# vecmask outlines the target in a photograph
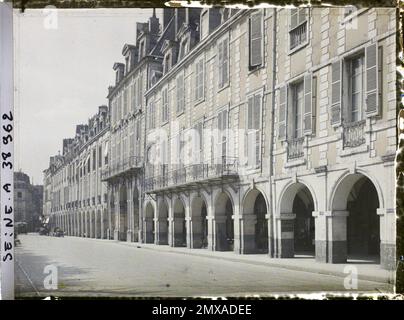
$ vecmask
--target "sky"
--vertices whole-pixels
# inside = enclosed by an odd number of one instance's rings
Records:
[[[146,22],[152,13],[152,9],[103,9],[81,10],[28,10],[24,13],[15,12],[14,23],[15,59],[14,63],[15,101],[15,170],[25,172],[35,184],[43,184],[43,171],[49,166],[49,157],[62,151],[62,139],[74,137],[76,124],[84,123],[97,112],[99,106],[107,103],[108,86],[114,83],[115,75],[112,67],[115,62],[123,62],[122,49],[125,43],[135,44],[136,22]],[[162,23],[161,14],[158,10],[157,15]]]

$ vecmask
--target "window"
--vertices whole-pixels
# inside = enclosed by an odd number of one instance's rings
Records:
[[[295,48],[306,43],[307,39],[307,15],[308,9],[304,8],[299,8],[295,9],[291,9],[290,24],[289,28],[290,44],[290,50]]]
[[[249,66],[251,70],[259,66],[263,63],[263,34],[262,17],[262,13],[263,12],[259,11],[251,15],[249,22]]]
[[[179,58],[181,59],[187,54],[189,50],[187,49],[189,49],[188,42],[188,38],[187,38],[181,42],[180,47],[180,53]]]
[[[219,89],[223,88],[227,83],[228,85],[229,75],[229,67],[228,59],[229,55],[228,38],[224,38],[218,45],[218,59],[219,85],[218,83]]]
[[[177,109],[177,114],[179,114],[183,112],[185,108],[185,101],[184,82],[184,78],[183,74],[181,74],[177,77],[176,81],[176,85]]]
[[[201,59],[195,64],[195,99],[196,101],[200,101],[204,99],[204,61],[205,60]]]
[[[349,113],[348,120],[352,122],[359,121],[363,119],[363,114],[364,80],[364,75],[363,56],[358,56],[348,61],[348,85]]]
[[[193,129],[194,137],[193,144],[194,142],[194,151],[193,149],[194,154],[193,155],[194,159],[194,163],[203,163],[203,123],[204,122],[200,121],[196,124],[195,124]]]
[[[102,166],[102,146],[99,146],[98,153],[98,167],[101,168]]]
[[[149,119],[149,129],[151,129],[155,128],[155,105],[154,101],[150,101],[149,106],[148,121]]]
[[[364,49],[353,55],[347,58],[334,62],[331,68],[332,77],[331,96],[331,124],[335,126],[352,122],[360,122],[366,117],[378,116],[380,113],[381,98],[382,94],[380,90],[381,84],[382,47],[378,47],[377,44],[371,44]]]
[[[166,54],[165,58],[164,59],[164,74],[165,74],[170,70],[171,64],[171,56],[170,54]]]
[[[218,120],[217,118],[218,124],[219,135],[218,144],[218,153],[219,157],[224,160],[223,158],[227,156],[227,140],[228,120],[228,111],[229,110],[225,109],[218,113]]]
[[[96,149],[93,149],[92,158],[93,161],[92,166],[93,171],[95,171],[96,167]]]
[[[130,89],[131,93],[131,110],[134,111],[135,111],[136,107],[136,93],[135,95],[136,91],[135,90],[136,82],[132,82]]]
[[[140,156],[141,152],[141,121],[138,120],[136,123],[136,137],[135,154],[136,156]]]
[[[261,118],[261,104],[262,94],[256,94],[248,97],[247,110],[247,157],[249,166],[258,166],[260,163],[261,137],[260,138]]]
[[[17,192],[17,198],[20,199],[22,198],[22,192]]]
[[[128,111],[128,106],[129,96],[128,98],[129,93],[129,89],[127,88],[125,88],[122,94],[123,94],[123,116],[126,116]]]
[[[139,62],[142,59],[145,54],[145,47],[144,40],[140,42],[139,51]]]
[[[164,123],[168,121],[168,111],[169,113],[168,107],[169,109],[168,102],[168,90],[166,87],[162,92],[162,122]]]
[[[206,11],[202,12],[201,19],[201,30],[200,32],[201,40],[205,38],[208,35],[209,31],[209,15],[208,10],[204,10]]]
[[[134,155],[134,125],[133,122],[130,126],[129,144],[129,151],[130,157]]]
[[[301,81],[300,82],[291,86],[292,92],[292,99],[293,107],[292,111],[293,119],[293,138],[299,138],[303,136],[303,117],[304,97],[304,93],[303,89],[304,87],[304,83],[305,82]]]
[[[140,75],[138,79],[138,83],[137,102],[138,109],[141,109],[142,103],[143,93],[142,80],[142,75]]]
[[[314,105],[313,101],[315,96],[316,77],[313,77],[311,73],[306,73],[302,79],[292,83],[284,85],[279,89],[277,106],[278,110],[278,136],[279,140],[286,140],[286,138],[290,141],[296,139],[301,138],[306,134],[312,134],[314,121],[315,112],[313,112]]]

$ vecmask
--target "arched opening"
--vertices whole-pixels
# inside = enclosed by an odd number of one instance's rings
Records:
[[[87,211],[85,215],[86,219],[86,237],[89,238],[91,237],[91,212],[89,211]]]
[[[100,239],[102,236],[101,232],[102,220],[102,211],[100,210],[98,210],[96,214],[96,233],[95,237],[98,239]]]
[[[315,225],[314,218],[312,214],[314,210],[314,203],[310,192],[306,186],[298,191],[293,202],[293,213],[297,215],[294,221],[294,249],[295,255],[302,255],[315,256]]]
[[[309,257],[311,258],[315,256],[315,222],[312,214],[315,208],[314,198],[308,187],[302,183],[297,182],[291,185],[286,189],[281,199],[280,216],[280,230],[277,231],[280,236],[278,247],[280,257],[286,258],[293,257]]]
[[[155,238],[155,243],[158,244],[163,245],[167,245],[168,243],[168,231],[169,227],[168,214],[168,206],[165,200],[161,200],[159,204],[158,216],[156,220],[155,231],[156,229]]]
[[[145,209],[145,216],[143,229],[144,231],[143,235],[144,237],[143,241],[146,243],[154,243],[154,236],[155,232],[153,218],[154,220],[154,209],[153,205],[149,202],[148,202]]]
[[[133,228],[134,228],[133,232],[133,236],[134,242],[138,242],[139,240],[139,193],[137,188],[135,187],[134,186],[133,197],[133,220],[134,218],[133,224]]]
[[[218,196],[215,203],[214,227],[215,245],[215,250],[220,251],[232,251],[234,248],[234,228],[233,211],[233,207],[232,202],[229,196],[225,192],[221,192]]]
[[[115,198],[113,193],[111,193],[110,202],[110,215],[108,225],[107,238],[109,239],[113,239],[114,235],[114,231],[116,227],[115,225],[116,219]]]
[[[192,238],[192,248],[208,248],[208,227],[207,210],[206,203],[202,197],[198,196],[193,199],[191,207],[191,214],[192,220],[191,218]]]
[[[369,178],[361,175],[352,186],[349,191],[346,202],[346,209],[349,213],[347,220],[347,258],[351,260],[364,260],[379,264],[380,262],[380,219],[376,212],[379,207],[379,200],[376,188]]]
[[[103,220],[102,231],[103,239],[108,239],[108,220],[107,209],[104,209],[103,212]]]
[[[119,194],[119,227],[118,240],[122,241],[126,241],[127,239],[128,223],[127,200],[127,189],[125,185],[121,186]]]
[[[187,228],[185,217],[185,208],[180,198],[175,199],[174,208],[174,217],[173,226],[173,245],[177,247],[182,247],[186,246],[186,242]]]
[[[335,230],[346,233],[346,241],[342,257],[337,257],[336,261],[346,261],[347,259],[352,261],[360,260],[380,264],[380,218],[377,214],[377,210],[380,206],[380,201],[378,192],[374,184],[369,178],[362,174],[357,173],[348,175],[342,180],[335,192],[332,202],[333,213],[336,214],[340,212],[347,212],[346,219],[340,221],[338,225],[339,229]]]
[[[268,222],[266,217],[267,213],[267,204],[264,195],[257,189],[253,189],[249,191],[244,200],[243,209],[243,216],[253,215],[255,219],[250,219],[250,223],[246,218],[244,229],[244,253],[268,253],[269,234],[268,233]],[[248,225],[253,223],[255,225]]]

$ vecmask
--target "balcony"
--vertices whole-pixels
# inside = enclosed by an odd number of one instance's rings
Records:
[[[110,166],[102,171],[101,176],[101,180],[104,181],[110,180],[121,176],[124,175],[132,174],[137,172],[142,168],[143,164],[143,159],[142,157],[132,156],[120,162]]]
[[[288,140],[287,151],[287,158],[288,160],[292,160],[300,158],[304,156],[303,143],[304,145],[304,137],[300,137],[302,138],[291,139],[293,140]]]
[[[366,122],[365,120],[361,120],[356,122],[346,123],[343,124],[343,147],[346,148],[358,147],[359,146],[366,143],[365,134],[365,126]]]
[[[145,191],[148,193],[155,193],[173,190],[189,189],[194,187],[198,187],[204,184],[218,184],[225,182],[233,181],[238,179],[238,158],[223,157],[215,163],[206,164],[204,163],[195,164],[178,168],[172,168],[169,171],[167,165],[160,167],[160,174],[155,176],[147,175],[145,181]]]

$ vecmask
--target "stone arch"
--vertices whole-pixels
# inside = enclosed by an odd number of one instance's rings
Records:
[[[127,239],[128,225],[128,207],[127,203],[128,197],[127,187],[124,183],[120,186],[119,193],[119,219],[118,228],[119,226],[118,233],[118,240],[122,241],[126,241]]]
[[[162,197],[158,200],[157,205],[157,209],[155,213],[155,217],[154,221],[155,225],[155,243],[161,245],[167,245],[168,243],[169,218],[169,204],[167,200],[163,197]]]
[[[278,249],[280,257],[295,257],[295,255],[315,256],[315,221],[312,213],[317,209],[317,204],[315,195],[312,188],[305,181],[299,180],[296,182],[291,182],[286,185],[281,194],[278,209],[278,219],[280,219],[280,228],[278,228]]]
[[[368,175],[358,171],[355,173],[346,173],[337,181],[336,186],[332,195],[331,205],[331,216],[339,216],[338,231],[346,236],[346,239],[342,239],[341,245],[345,251],[343,256],[341,256],[341,260],[346,261],[346,259],[357,259],[371,261],[375,263],[380,263],[381,245],[381,223],[377,211],[383,204],[383,198],[380,190],[374,180]],[[331,239],[332,242],[337,239]]]
[[[244,245],[246,253],[250,252],[263,253],[268,253],[269,241],[268,223],[267,216],[269,209],[269,204],[264,191],[256,187],[248,189],[244,195],[242,203],[243,211],[242,215],[244,220]]]
[[[350,173],[349,171],[345,171],[339,178],[333,186],[329,198],[330,210],[345,210],[346,200],[353,185],[363,176],[367,178],[371,181],[375,188],[377,192],[379,203],[380,208],[384,208],[384,199],[382,190],[376,178],[375,179],[372,175],[365,171],[357,168],[356,173]]]
[[[143,241],[146,243],[153,243],[154,241],[154,227],[155,229],[153,218],[154,220],[155,212],[155,207],[151,201],[147,201],[145,205],[145,212],[143,222],[143,231],[144,229],[143,237],[144,237]]]
[[[191,219],[190,227],[191,239],[191,248],[208,248],[208,221],[207,214],[208,216],[207,207],[207,202],[205,196],[202,194],[195,194],[191,199],[190,215]]]
[[[132,186],[133,188],[132,198],[133,210],[133,238],[134,242],[138,242],[139,240],[139,235],[140,227],[139,229],[140,209],[139,207],[140,203],[140,197],[139,190],[135,182]]]
[[[187,242],[186,243],[187,234],[186,211],[186,203],[180,195],[173,199],[173,205],[172,212],[173,224],[172,228],[173,240],[173,246],[180,247],[186,246]]]
[[[234,248],[234,202],[230,194],[227,190],[224,189],[216,195],[214,203],[213,222],[214,246],[214,250],[221,251],[232,251]]]

